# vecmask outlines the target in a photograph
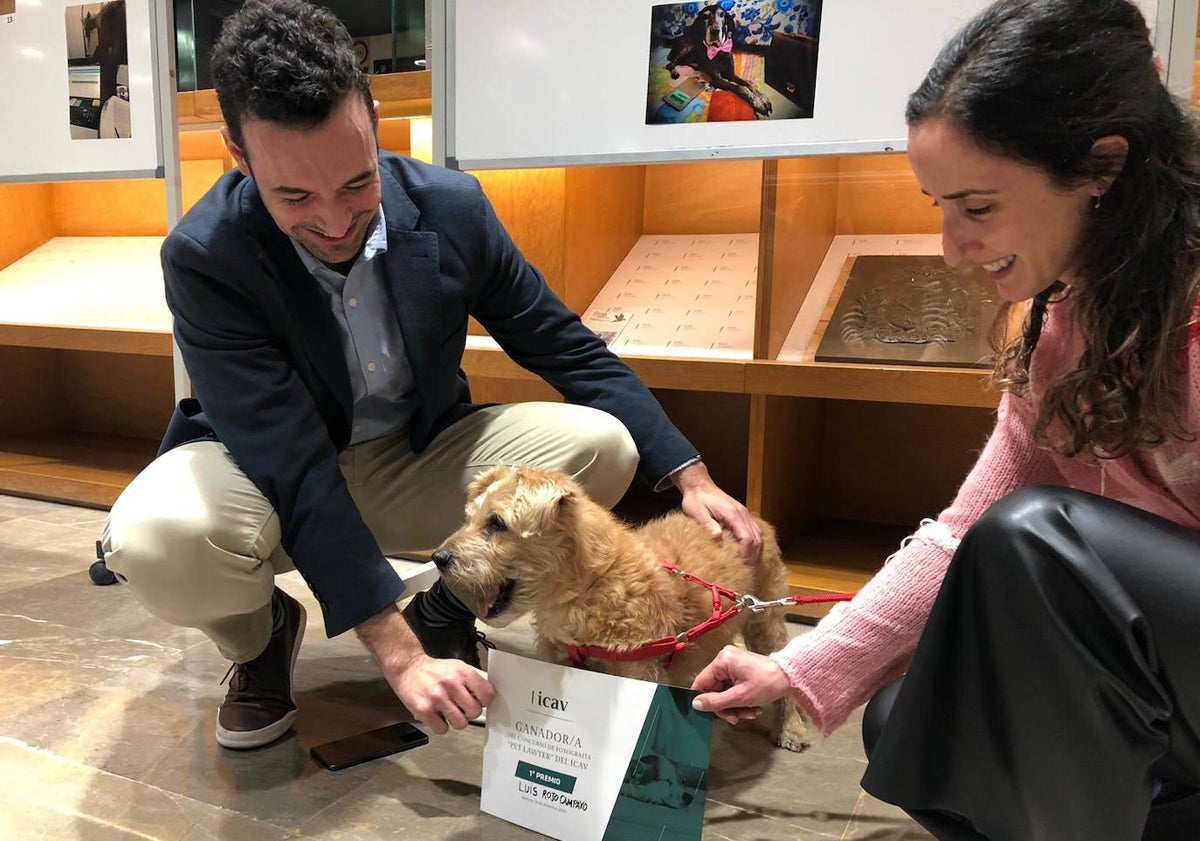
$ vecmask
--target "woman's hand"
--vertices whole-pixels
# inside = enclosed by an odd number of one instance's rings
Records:
[[[789,679],[780,667],[768,657],[730,645],[724,648],[710,664],[703,669],[693,682],[692,688],[702,692],[693,701],[693,707],[698,710],[711,712],[731,724],[757,717],[762,707],[788,695],[792,689]]]

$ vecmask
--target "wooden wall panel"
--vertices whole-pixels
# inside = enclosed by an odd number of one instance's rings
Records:
[[[430,71],[385,74],[369,77],[373,97],[380,102],[380,111],[382,117],[403,117],[429,115],[432,113],[432,87]]]
[[[0,270],[46,242],[54,236],[53,197],[51,184],[0,183]]]
[[[1197,19],[1197,29],[1195,47],[1194,53],[1196,57],[1194,64],[1192,88],[1192,103],[1200,103],[1200,18]]]
[[[207,160],[185,161],[181,162],[182,208],[185,213],[204,195],[225,172],[227,168],[222,160]],[[165,185],[161,207],[165,209]],[[228,162],[233,163],[231,157]]]
[[[810,289],[835,233],[838,202],[838,160],[831,157],[783,159],[765,169],[771,181],[766,192],[771,198],[764,209],[764,230],[770,232],[769,248],[760,249],[760,282],[757,304],[755,357],[771,359],[777,356]]]
[[[775,526],[781,543],[786,543],[809,527],[818,517],[821,450],[821,429],[824,401],[806,398],[786,398],[763,395],[752,395],[749,437],[749,480],[748,507]]]
[[[0,348],[0,420],[0,436],[22,436],[34,434],[43,435],[57,431],[62,413],[61,406],[64,395],[61,388],[46,388],[47,383],[59,383],[59,366],[60,351],[35,348],[5,346]]]
[[[762,160],[743,160],[653,164],[646,167],[645,208],[644,234],[685,234],[752,233],[759,231],[762,184]]]
[[[905,155],[883,155],[845,156],[840,161],[837,234],[928,234],[941,232],[941,214],[939,209],[932,206],[932,199],[922,194]]]
[[[411,149],[411,121],[407,119],[380,119],[378,126],[378,135],[381,148],[402,155],[408,155]]]
[[[555,389],[544,381],[531,375],[522,379],[513,379],[470,375],[470,384],[472,400],[476,403],[559,402],[565,402]]]
[[[573,167],[566,171],[566,212],[564,268],[565,303],[580,314],[588,307],[642,234],[646,168],[642,166]]]
[[[211,128],[202,130],[190,130],[180,131],[178,137],[180,161],[209,160],[220,160],[228,155],[218,129]]]
[[[194,91],[190,96],[191,110],[185,117],[184,104],[180,103],[179,110],[181,123],[188,122],[201,122],[221,124],[224,120],[215,91],[211,89]]]
[[[159,441],[164,433],[174,405],[173,368],[171,358],[88,352],[63,353],[60,365],[60,396],[63,402],[63,425],[71,431]]]
[[[158,179],[124,179],[126,180],[62,182],[52,184],[54,230],[58,236],[142,236],[165,235],[167,227],[166,194],[165,182]],[[181,161],[182,200],[185,213],[225,171],[220,160],[206,159]]]
[[[496,212],[498,218],[526,259],[541,271],[552,290],[561,297],[566,298],[564,277],[565,171],[561,168],[481,171],[474,172]],[[467,331],[473,335],[482,335],[487,332],[472,318]]]
[[[565,206],[565,171],[561,168],[481,171],[474,173],[495,208],[497,216],[527,260],[540,270],[555,293],[563,297],[565,291],[563,283]]]
[[[915,528],[921,518],[934,517],[949,503],[979,454],[994,423],[994,412],[988,409],[830,400],[825,403],[821,437],[821,513],[823,517],[884,523]]]
[[[699,451],[714,481],[730,495],[744,502],[746,498],[750,403],[746,395],[713,393],[670,389],[654,389],[654,393],[670,419]],[[671,496],[672,504],[678,504],[678,494]]]
[[[373,75],[369,79],[373,98],[380,101],[381,117],[393,117],[427,116],[432,113],[431,71]],[[224,121],[214,89],[205,89],[195,91],[177,93],[177,112],[178,122],[183,125],[208,124],[220,124]]]
[[[227,149],[218,129],[179,131],[179,144],[180,160],[184,163],[183,174],[186,180],[188,162],[210,161],[218,161],[222,172],[235,168],[235,162]]]
[[[62,236],[139,236],[162,235],[167,231],[165,182],[155,179],[125,179],[127,180],[63,182],[53,184],[55,226],[56,234]]]

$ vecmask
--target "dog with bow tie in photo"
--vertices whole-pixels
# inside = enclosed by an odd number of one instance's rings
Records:
[[[771,100],[758,91],[749,81],[737,75],[734,68],[733,55],[735,20],[731,13],[717,5],[707,5],[700,9],[695,18],[682,35],[672,42],[665,67],[673,79],[679,78],[679,65],[691,67],[704,76],[714,88],[727,90],[742,98],[761,116],[770,116],[773,106]]]

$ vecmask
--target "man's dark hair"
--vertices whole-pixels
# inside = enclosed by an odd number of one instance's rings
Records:
[[[212,78],[223,115],[233,141],[244,150],[242,130],[243,119],[250,117],[292,128],[309,128],[320,124],[353,92],[360,93],[374,122],[373,100],[366,75],[359,69],[350,35],[332,11],[300,0],[250,0],[225,21],[211,55]]]

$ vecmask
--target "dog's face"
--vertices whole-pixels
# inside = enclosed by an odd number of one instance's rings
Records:
[[[488,624],[501,628],[534,608],[539,599],[552,592],[567,570],[564,561],[574,554],[573,531],[561,521],[564,511],[582,492],[578,485],[559,473],[522,468],[497,467],[484,472],[470,485],[465,512],[467,521],[434,552],[433,559],[447,583],[457,595],[474,599],[469,605]]]
[[[696,25],[703,34],[703,42],[707,45],[718,46],[732,37],[733,29],[733,17],[729,12],[716,5],[709,5],[700,10],[696,18]]]

